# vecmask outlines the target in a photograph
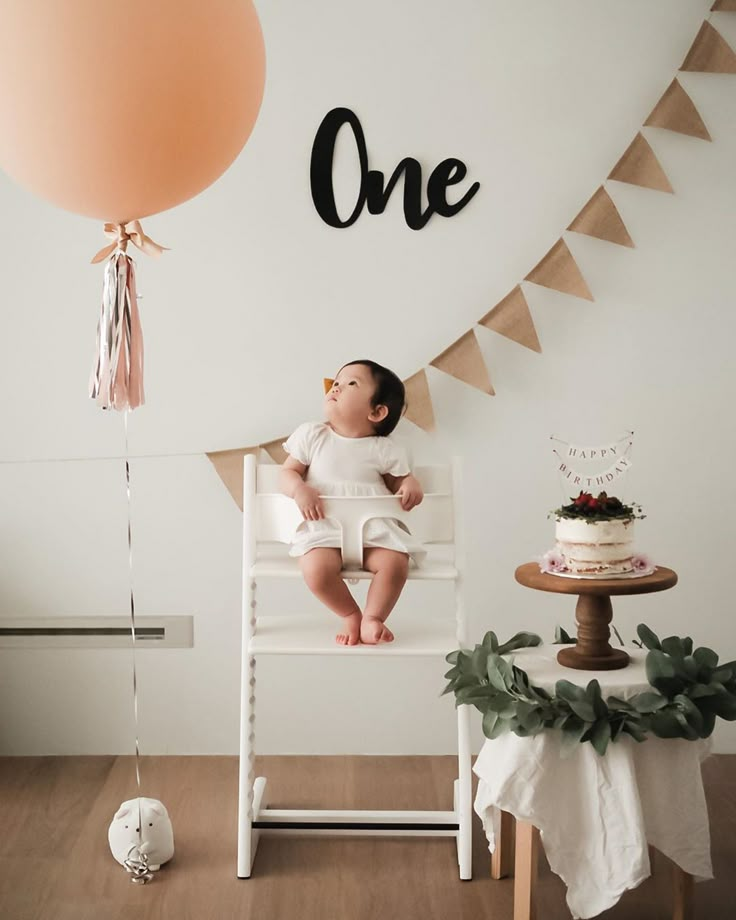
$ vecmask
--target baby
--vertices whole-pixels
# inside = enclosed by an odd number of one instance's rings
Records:
[[[307,586],[325,605],[343,619],[344,629],[335,638],[342,645],[369,644],[393,641],[393,633],[384,625],[406,582],[410,556],[417,561],[425,552],[400,523],[389,519],[369,519],[364,528],[363,568],[374,573],[363,614],[340,574],[342,567],[340,529],[335,522],[325,519],[320,495],[398,495],[403,509],[408,511],[423,500],[423,489],[411,473],[404,451],[389,439],[404,410],[405,394],[403,383],[393,372],[370,360],[356,360],[342,367],[324,399],[325,422],[301,424],[283,445],[289,455],[281,467],[280,490],[295,500],[304,518],[293,538],[289,554],[298,557]]]

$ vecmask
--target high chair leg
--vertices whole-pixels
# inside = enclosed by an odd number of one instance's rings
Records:
[[[472,879],[472,783],[470,733],[470,706],[461,704],[458,708],[458,780],[456,784],[457,793],[455,806],[458,820],[457,851],[460,879],[465,880]]]
[[[248,646],[256,624],[256,581],[247,576],[244,580],[243,612],[242,623],[240,750],[239,768],[238,824],[237,873],[238,878],[250,878],[258,837],[252,826],[257,810],[254,800],[255,766],[255,698],[256,688],[255,657],[250,655]]]

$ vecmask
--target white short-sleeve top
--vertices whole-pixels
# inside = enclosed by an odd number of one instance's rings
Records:
[[[387,436],[347,437],[340,435],[324,422],[308,422],[299,426],[283,445],[288,454],[298,461],[308,466],[306,481],[324,495],[358,495],[385,494],[390,493],[382,478],[383,473],[401,477],[410,473],[406,451]]]
[[[324,422],[308,422],[299,426],[283,445],[288,454],[308,467],[305,480],[323,496],[385,495],[391,493],[382,478],[383,473],[401,477],[410,473],[410,468],[405,451],[387,436],[372,436],[352,438],[339,435]],[[368,520],[363,529],[363,547],[381,547],[408,554],[412,564],[418,565],[427,553],[404,524],[394,519],[381,518]],[[329,519],[321,519],[316,521],[302,521],[294,534],[289,552],[290,556],[299,556],[319,547],[341,547],[341,531],[338,523]]]

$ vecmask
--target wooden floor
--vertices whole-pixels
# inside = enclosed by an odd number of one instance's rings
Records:
[[[176,853],[148,885],[134,885],[125,870],[114,861],[108,847],[107,828],[120,802],[135,795],[135,770],[132,756],[0,758],[0,920],[226,920],[252,917],[261,920],[386,920],[420,918],[427,920],[511,920],[513,880],[492,881],[489,876],[489,857],[478,818],[474,818],[474,880],[459,882],[452,839],[274,838],[261,840],[252,879],[236,878],[237,758],[220,756],[142,757],[142,793],[162,800],[173,817]],[[452,808],[453,757],[281,757],[259,757],[258,773],[268,777],[272,807]],[[729,920],[736,912],[736,756],[714,756],[703,765],[709,805],[716,880],[695,886],[695,915],[698,920]],[[669,920],[672,899],[667,860],[657,855],[655,875],[602,916],[614,920]],[[538,920],[556,920],[570,916],[564,901],[564,887],[541,860]]]

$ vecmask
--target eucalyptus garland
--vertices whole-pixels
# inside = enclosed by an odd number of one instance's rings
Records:
[[[520,632],[501,645],[494,632],[488,632],[481,643],[472,650],[458,649],[445,657],[452,667],[444,676],[449,681],[442,695],[453,691],[457,704],[472,704],[483,714],[482,725],[485,736],[493,740],[509,730],[520,736],[533,736],[546,729],[559,729],[562,733],[563,751],[569,753],[578,743],[590,742],[599,754],[604,755],[609,743],[626,734],[641,742],[651,733],[657,737],[695,740],[711,736],[717,716],[730,721],[736,720],[736,661],[718,665],[718,654],[706,647],[693,648],[692,638],[672,636],[662,640],[643,623],[636,628],[642,646],[647,648],[646,675],[652,689],[625,700],[610,695],[604,702],[598,680],[592,679],[584,688],[564,679],[556,682],[554,696],[543,689],[532,685],[527,674],[504,657],[517,649],[539,646],[543,640],[533,633]],[[557,630],[563,641],[572,641],[563,631]]]

